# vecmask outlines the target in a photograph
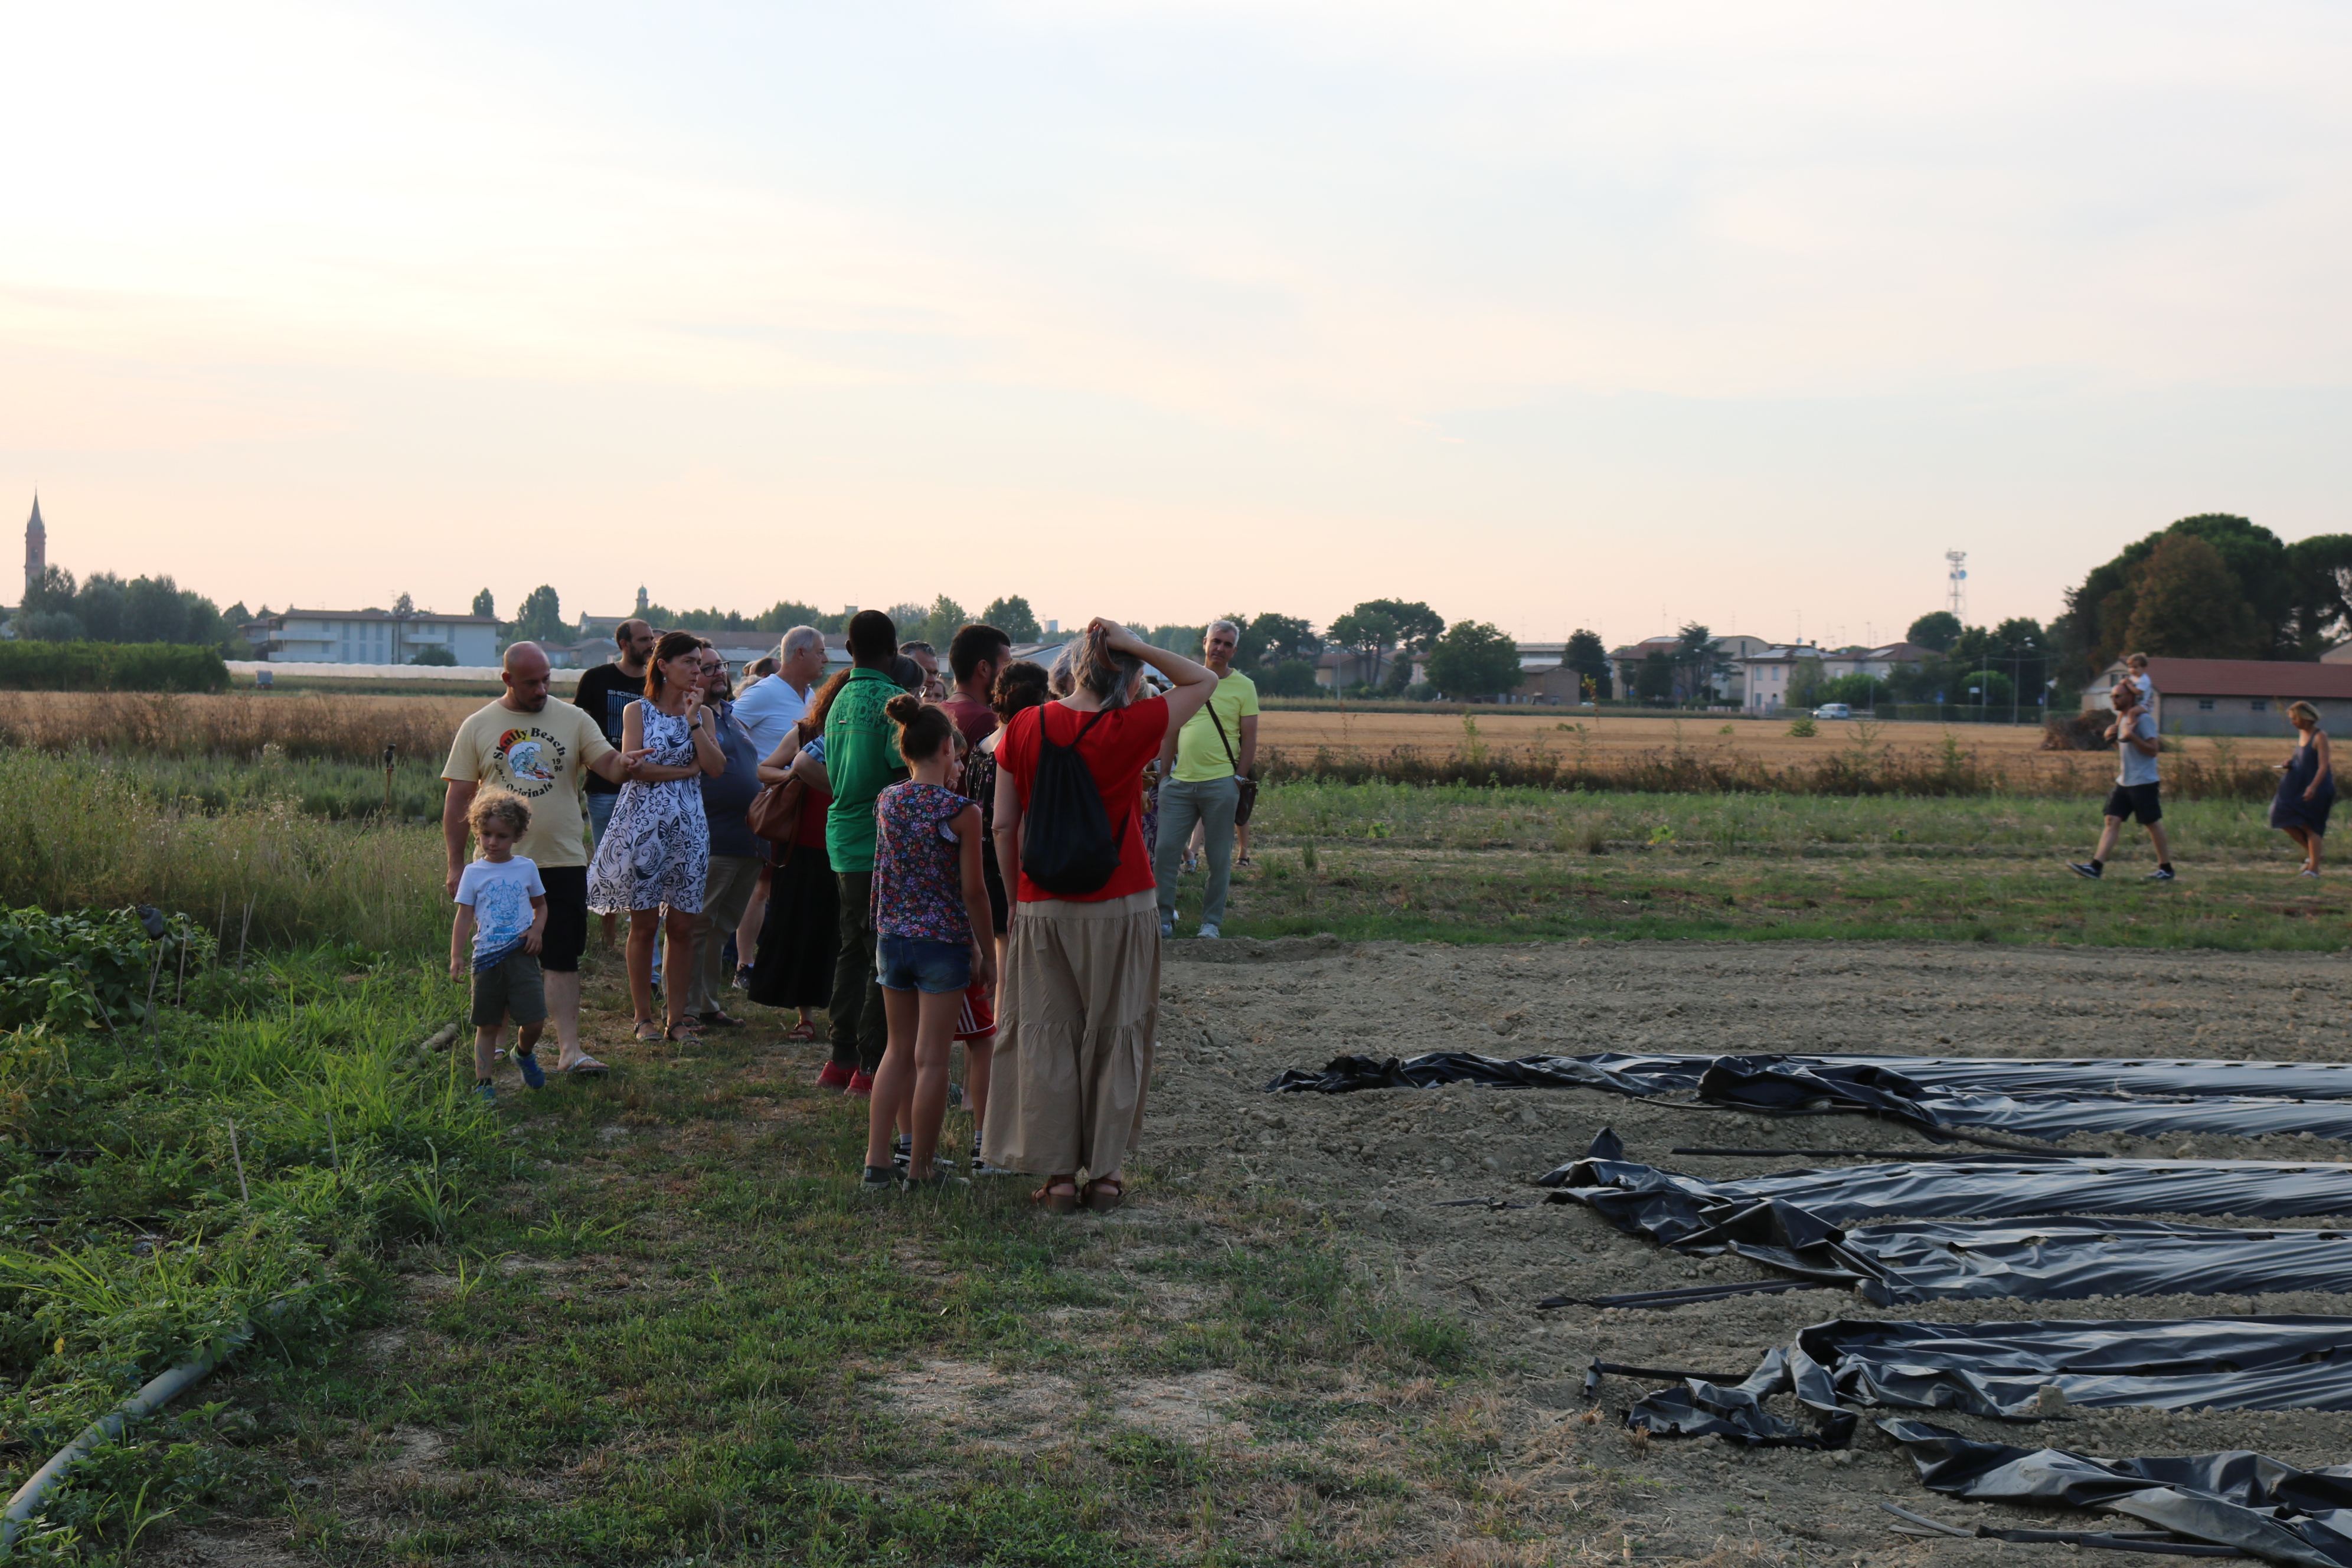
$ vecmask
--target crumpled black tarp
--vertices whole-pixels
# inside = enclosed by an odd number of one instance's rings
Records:
[[[2255,1136],[2296,1133],[2352,1140],[2352,1068],[2345,1064],[2084,1058],[2056,1060],[1849,1056],[1596,1054],[1501,1058],[1446,1051],[1406,1059],[1339,1057],[1320,1072],[1289,1068],[1267,1085],[1269,1091],[1342,1092],[1470,1081],[1499,1088],[1590,1088],[1638,1097],[1692,1092],[1706,1103],[1777,1116],[1854,1110],[1895,1119],[1922,1130],[1982,1128],[2055,1139],[2084,1131]]]
[[[1790,1173],[1815,1179],[1789,1197],[1753,1191],[1767,1177],[1713,1183],[1624,1161],[1616,1137],[1604,1129],[1587,1159],[1563,1168],[1556,1198],[1587,1204],[1620,1228],[1697,1256],[1728,1251],[1809,1280],[1852,1287],[1880,1306],[1950,1300],[2064,1300],[2103,1295],[2252,1293],[2295,1289],[2352,1293],[2352,1234],[2332,1229],[2235,1229],[2126,1218],[2086,1220],[1919,1219],[1847,1228],[1826,1215],[1884,1212],[2010,1214],[1983,1201],[1989,1173],[2070,1171],[2029,1190],[2074,1194],[2072,1206],[2105,1209],[2122,1199],[2102,1173],[2133,1162],[1946,1163]],[[1917,1174],[1957,1169],[1983,1179],[1957,1179],[1948,1189],[1923,1177],[1906,1198],[1890,1199],[1891,1169]],[[2159,1212],[2196,1212],[2200,1201],[2169,1175],[2153,1179]],[[2265,1201],[2235,1175],[2212,1198],[2222,1208]],[[2256,1167],[2300,1182],[2310,1172]],[[1855,1199],[1837,1179],[1848,1177],[1868,1196]]]
[[[1697,1376],[1648,1394],[1625,1411],[1625,1425],[1645,1428],[1658,1435],[1693,1438],[1712,1436],[1753,1447],[1838,1447],[1849,1442],[1854,1417],[1835,1415],[1821,1432],[1807,1432],[1764,1409],[1763,1399],[1792,1387],[1785,1351],[1774,1350],[1748,1379],[1728,1388]]]
[[[1585,1203],[1622,1229],[1689,1251],[1724,1245],[1714,1235],[1735,1217],[1765,1204],[1802,1211],[1816,1232],[1873,1215],[2000,1217],[2063,1214],[2207,1214],[2266,1218],[2352,1215],[2352,1164],[2327,1163],[2083,1158],[1886,1163],[1836,1169],[1811,1168],[1714,1181],[1618,1159],[1622,1145],[1605,1129],[1585,1158],[1563,1164],[1538,1180],[1554,1190],[1555,1201]],[[1803,1221],[1784,1222],[1803,1233]]]
[[[2042,1389],[2054,1384],[2071,1406],[2140,1406],[2168,1409],[2352,1409],[2352,1317],[2251,1316],[2168,1320],[1944,1323],[1837,1320],[1802,1329],[1784,1362],[1800,1402],[1823,1415],[1861,1406],[1954,1411],[1985,1416],[2031,1418],[2043,1412]]]
[[[1340,1056],[1320,1072],[1289,1068],[1267,1084],[1267,1091],[1341,1093],[1377,1089],[1423,1088],[1465,1081],[1497,1088],[1593,1088],[1636,1097],[1695,1089],[1709,1058],[1675,1058],[1602,1053],[1585,1057],[1532,1056],[1509,1060],[1463,1052],[1433,1052],[1405,1059]],[[1695,1064],[1685,1070],[1672,1065],[1685,1060]]]
[[[2352,1465],[2304,1470],[2246,1450],[2156,1458],[2097,1458],[2055,1448],[2032,1449],[1973,1441],[1924,1422],[1896,1418],[1879,1422],[1880,1429],[1906,1448],[1929,1489],[1968,1500],[2105,1509],[2200,1542],[2232,1546],[2261,1558],[2302,1568],[2352,1568]]]
[[[1954,1324],[1837,1320],[1802,1329],[1791,1347],[1772,1350],[1747,1379],[1731,1385],[1693,1375],[1644,1395],[1625,1411],[1626,1423],[1664,1436],[1719,1436],[1751,1446],[1842,1447],[1850,1440],[1859,1407],[1951,1411],[1998,1418],[2037,1419],[2075,1407],[2136,1406],[2177,1409],[2352,1409],[2352,1317],[2277,1316],[2147,1321],[2037,1321]],[[1815,1424],[1811,1433],[1766,1409],[1766,1400],[1790,1393]]]

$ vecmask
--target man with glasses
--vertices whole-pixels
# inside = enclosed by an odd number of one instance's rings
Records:
[[[1219,620],[1207,628],[1203,660],[1219,680],[1217,690],[1163,748],[1160,760],[1159,823],[1154,858],[1162,936],[1173,936],[1178,884],[1184,852],[1196,823],[1202,827],[1207,873],[1198,935],[1211,940],[1219,937],[1228,896],[1236,823],[1244,784],[1253,772],[1260,706],[1255,682],[1231,668],[1241,630],[1234,621]]]

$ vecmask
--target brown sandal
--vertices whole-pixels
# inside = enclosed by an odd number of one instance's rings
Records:
[[[1087,1183],[1081,1198],[1086,1207],[1096,1213],[1109,1213],[1121,1206],[1124,1197],[1123,1184],[1117,1178],[1096,1178]]]
[[[1069,1215],[1075,1212],[1079,1203],[1075,1173],[1050,1177],[1045,1184],[1032,1193],[1031,1202],[1055,1215]],[[1055,1188],[1067,1188],[1067,1193],[1056,1193]]]
[[[639,1043],[649,1043],[661,1041],[664,1037],[664,1030],[648,1019],[637,1019],[635,1028],[635,1039]]]

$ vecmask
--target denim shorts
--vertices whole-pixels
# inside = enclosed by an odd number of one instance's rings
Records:
[[[877,967],[877,983],[882,988],[896,991],[918,991],[928,994],[961,993],[971,980],[971,950],[970,945],[885,934],[879,937]]]

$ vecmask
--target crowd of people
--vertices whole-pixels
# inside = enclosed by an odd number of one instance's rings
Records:
[[[1124,1158],[1141,1129],[1156,1033],[1161,940],[1175,935],[1179,880],[1196,863],[1205,871],[1198,936],[1219,936],[1236,847],[1253,804],[1259,705],[1254,683],[1231,667],[1241,630],[1226,620],[1207,627],[1201,661],[1149,646],[1121,626],[1097,619],[1045,666],[1015,658],[1002,629],[965,625],[940,657],[870,609],[849,620],[846,668],[828,678],[824,637],[803,626],[743,672],[744,689],[706,638],[632,620],[616,628],[614,660],[583,674],[572,701],[551,700],[548,657],[528,641],[506,651],[502,697],[464,721],[446,765],[446,890],[457,905],[450,970],[473,975],[478,1092],[488,1099],[506,1027],[516,1029],[512,1061],[529,1087],[545,1082],[536,1047],[551,1023],[561,1075],[604,1074],[581,1040],[579,969],[594,912],[611,946],[625,914],[625,963],[637,1041],[686,1041],[738,1024],[730,997],[791,1014],[787,1040],[814,1043],[821,1011],[830,1037],[817,1087],[869,1101],[863,1191],[961,1181],[940,1149],[954,1045],[965,1047],[971,1171],[1039,1175],[1034,1201],[1058,1213],[1119,1205]],[[2144,825],[2163,881],[2176,878],[2162,816],[2157,694],[2143,655],[2110,694],[2120,766],[2095,856],[2072,869],[2099,879],[2127,820]],[[2289,706],[2297,738],[2270,816],[2305,854],[2301,875],[2315,877],[2335,790],[2328,741],[2310,703]]]
[[[579,970],[595,913],[610,947],[620,934],[637,1041],[686,1041],[737,1025],[730,994],[793,1015],[786,1038],[814,1043],[821,1010],[830,1038],[817,1086],[869,1102],[863,1192],[964,1182],[940,1147],[953,1046],[964,1045],[972,1173],[1036,1175],[1033,1202],[1057,1214],[1121,1204],[1125,1156],[1141,1130],[1156,1038],[1161,939],[1174,934],[1179,879],[1197,862],[1206,878],[1198,935],[1219,936],[1235,847],[1255,794],[1257,691],[1231,664],[1240,628],[1223,620],[1209,627],[1201,661],[1150,646],[1120,625],[1097,619],[1045,665],[1013,658],[1010,637],[984,624],[960,628],[945,658],[870,609],[849,620],[846,668],[827,678],[824,637],[803,626],[736,678],[706,638],[632,620],[616,628],[614,659],[583,674],[571,702],[551,699],[548,656],[528,641],[506,650],[502,696],[461,724],[444,772],[452,975],[473,973],[478,1094],[490,1100],[505,1028],[516,1030],[511,1059],[530,1088],[545,1082],[536,1046],[552,1024],[559,1075],[594,1076],[608,1069],[581,1044]]]

